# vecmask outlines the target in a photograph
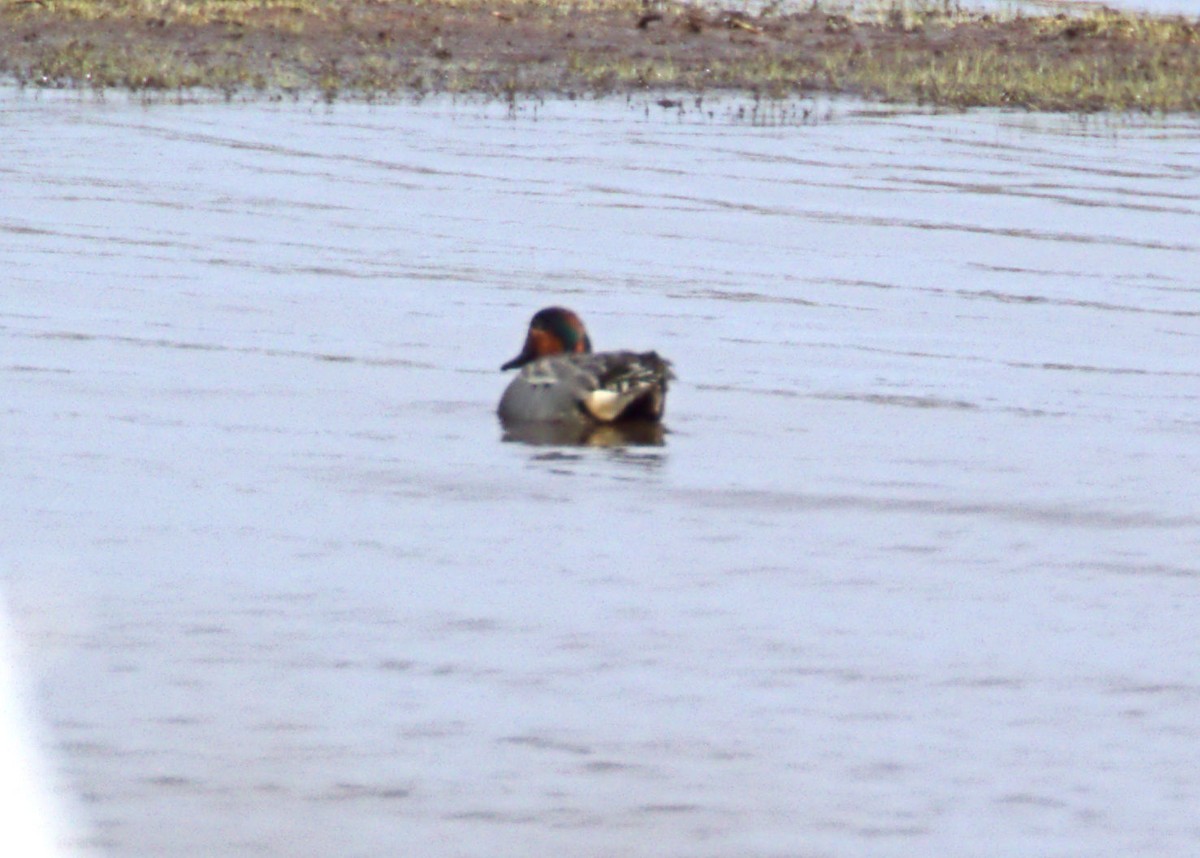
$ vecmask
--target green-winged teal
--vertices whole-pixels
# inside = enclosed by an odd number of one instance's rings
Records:
[[[500,368],[506,370],[520,367],[521,371],[505,390],[498,408],[500,419],[506,424],[553,422],[614,423],[636,420],[656,421],[662,418],[669,379],[674,378],[670,363],[653,351],[640,353],[628,351],[592,353],[590,340],[580,318],[572,311],[559,307],[548,307],[534,314],[522,352]]]

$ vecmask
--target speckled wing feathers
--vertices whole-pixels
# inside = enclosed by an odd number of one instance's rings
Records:
[[[602,366],[598,372],[597,386],[618,393],[624,393],[636,386],[659,385],[665,394],[669,380],[674,378],[669,362],[662,358],[654,351],[642,353],[624,352],[613,352],[597,354],[592,357],[601,359]]]
[[[658,419],[662,416],[669,380],[673,378],[669,362],[654,352],[609,352],[588,356],[580,359],[592,376],[593,382],[581,398],[581,403],[589,415],[602,422],[613,422],[625,419]]]

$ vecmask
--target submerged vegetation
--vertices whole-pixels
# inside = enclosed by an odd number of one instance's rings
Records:
[[[733,89],[780,97],[816,92],[853,94],[876,100],[951,107],[1008,106],[1039,110],[1200,111],[1200,20],[1091,8],[1084,12],[1030,15],[966,12],[955,2],[886,2],[850,8],[806,0],[795,6],[767,3],[758,14],[722,11],[719,4],[684,4],[653,0],[169,0],[0,0],[0,74],[21,85],[163,92],[202,88],[237,96],[322,94],[325,98],[382,98],[433,92],[473,92],[505,97],[538,93],[578,95],[645,90],[704,92]]]

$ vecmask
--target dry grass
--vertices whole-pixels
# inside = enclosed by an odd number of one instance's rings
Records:
[[[753,16],[662,2],[646,6],[639,0],[85,0],[0,0],[0,73],[26,86],[116,88],[154,93],[203,87],[233,96],[317,93],[327,98],[378,98],[433,91],[476,92],[508,97],[524,93],[556,92],[577,94],[656,89],[704,92],[728,88],[781,97],[820,91],[851,93],[874,99],[960,108],[979,105],[1021,107],[1034,110],[1200,111],[1200,22],[1096,9],[1077,14],[991,16],[967,12],[950,0],[882,0],[847,11],[831,6]]]

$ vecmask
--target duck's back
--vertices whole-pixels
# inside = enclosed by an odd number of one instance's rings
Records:
[[[503,393],[498,410],[501,420],[507,422],[555,422],[588,421],[611,422],[622,419],[659,419],[662,414],[668,380],[672,377],[669,363],[653,352],[639,353],[624,351],[593,354],[558,355],[538,359],[526,365]]]

